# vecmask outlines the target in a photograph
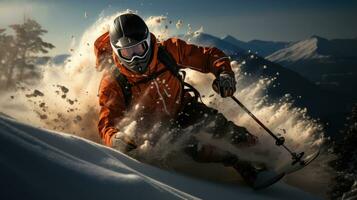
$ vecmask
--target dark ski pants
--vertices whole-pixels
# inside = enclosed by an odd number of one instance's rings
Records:
[[[196,131],[200,130],[210,134],[213,139],[222,139],[230,141],[234,145],[238,148],[246,146],[254,146],[257,142],[257,137],[248,132],[246,128],[238,126],[231,121],[227,120],[223,114],[218,112],[216,109],[209,107],[202,103],[195,101],[189,103],[184,107],[183,111],[179,113],[178,117],[176,120],[177,125],[180,129],[184,129],[190,126],[194,126],[192,134]],[[184,150],[190,156],[195,160],[199,162],[224,162],[232,158],[232,154],[221,150],[213,145],[200,145],[197,139],[193,135]]]

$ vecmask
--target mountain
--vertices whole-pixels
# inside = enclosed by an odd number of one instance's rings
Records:
[[[49,63],[57,65],[62,64],[71,56],[68,54],[60,54],[53,57],[47,56],[45,56],[39,57],[35,59],[35,65],[45,65]]]
[[[181,175],[171,171],[167,171],[137,161],[118,151],[73,135],[37,128],[17,122],[0,114],[0,175],[1,179],[0,186],[2,190],[0,194],[0,199],[84,199],[88,200],[105,199],[219,199],[251,199],[255,200],[272,199],[319,199],[319,198],[283,183],[279,183],[262,191],[257,192],[238,182],[228,184],[213,182]]]
[[[241,41],[230,35],[226,35],[222,40],[226,41],[239,47],[246,50],[250,50],[253,52],[258,52],[258,54],[264,57],[269,55],[281,49],[286,48],[289,44],[290,46],[291,42],[278,42],[270,41],[256,40],[252,40],[247,42]]]
[[[269,60],[283,64],[288,65],[295,62],[312,59],[318,59],[327,58],[328,56],[329,55],[324,55],[319,53],[319,45],[322,43],[326,43],[326,39],[317,37],[312,37],[305,40],[303,40],[292,45],[286,48],[280,50],[266,57]]]
[[[223,36],[222,40],[230,43],[235,45],[236,46],[240,47],[246,50],[250,50],[250,45],[249,47],[248,42],[243,41],[239,40],[234,37],[230,35],[228,35],[224,37]]]
[[[271,101],[282,99],[286,94],[290,94],[294,101],[293,104],[298,107],[306,108],[309,115],[315,118],[319,118],[324,124],[328,124],[326,128],[327,135],[336,136],[338,132],[343,126],[345,116],[351,109],[353,105],[353,100],[348,97],[342,96],[334,92],[324,90],[298,73],[277,63],[270,61],[251,52],[250,53],[226,41],[204,33],[200,33],[191,38],[190,42],[203,46],[215,46],[221,49],[233,59],[241,63],[241,74],[248,74],[247,78],[244,82],[247,84],[257,81],[259,77],[274,77],[276,78],[273,84],[265,90]],[[245,88],[242,84],[241,88]]]
[[[357,85],[357,39],[336,39],[330,40],[317,36],[313,36],[309,38],[298,42],[286,48],[280,50],[266,57],[270,61],[278,63],[288,68],[297,72],[311,81],[319,85],[323,88],[350,96],[356,100],[357,99],[357,95],[354,90],[356,89]]]
[[[201,32],[193,34],[193,37],[188,38],[182,37],[180,38],[187,40],[189,40],[189,42],[197,44],[204,46],[216,47],[220,49],[226,53],[226,54],[233,55],[243,54],[247,52],[246,50],[229,42],[223,40],[217,37],[206,33]]]
[[[68,54],[60,54],[55,56],[49,61],[52,63],[56,65],[61,64],[62,64],[71,56]]]
[[[266,57],[268,59],[272,61],[286,64],[287,66],[296,62],[301,62],[307,60],[328,60],[332,61],[344,59],[357,59],[357,40],[353,39],[340,39],[328,40],[324,38],[317,36],[313,36],[309,38],[296,43],[278,51]]]

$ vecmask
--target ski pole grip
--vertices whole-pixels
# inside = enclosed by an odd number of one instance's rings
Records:
[[[285,138],[283,137],[278,137],[276,140],[276,145],[279,146],[283,145],[285,142]]]

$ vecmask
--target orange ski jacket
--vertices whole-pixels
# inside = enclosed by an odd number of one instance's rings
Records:
[[[105,145],[111,146],[111,138],[115,133],[119,131],[117,125],[128,113],[140,113],[140,116],[145,116],[147,120],[154,122],[171,119],[175,118],[184,105],[185,97],[181,94],[183,91],[182,85],[180,80],[168,70],[164,71],[154,79],[142,82],[145,78],[164,70],[166,66],[159,61],[157,57],[159,45],[163,45],[172,56],[177,63],[179,68],[188,68],[199,71],[203,73],[212,73],[216,76],[223,71],[233,73],[230,64],[229,58],[220,50],[214,47],[201,47],[187,43],[182,40],[175,38],[171,38],[158,44],[155,35],[151,34],[153,49],[153,54],[152,59],[147,70],[144,74],[139,74],[131,71],[122,66],[116,55],[112,51],[109,38],[109,34],[107,31],[97,39],[94,44],[94,49],[96,57],[96,66],[99,70],[107,63],[109,58],[113,59],[116,66],[132,86],[131,108],[126,108],[124,96],[120,86],[112,75],[108,71],[103,74],[99,89],[99,95],[100,113],[98,125],[99,133]]]

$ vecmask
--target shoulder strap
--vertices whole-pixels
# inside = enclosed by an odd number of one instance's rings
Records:
[[[175,76],[181,80],[183,79],[179,73],[179,68],[177,65],[177,63],[172,56],[165,48],[164,46],[160,45],[159,44],[158,53],[158,57],[159,61],[163,63],[168,70]]]
[[[167,51],[164,46],[160,45],[159,44],[158,57],[159,61],[163,63],[170,72],[180,80],[182,84],[184,90],[188,92],[192,92],[194,93],[194,97],[196,100],[197,102],[198,98],[202,101],[200,95],[200,94],[197,89],[196,89],[191,85],[187,83],[184,81],[185,79],[186,74],[185,71],[181,71],[182,73],[182,75],[179,73],[180,71],[176,61],[174,59],[170,53],[170,52]]]
[[[131,88],[132,86],[127,79],[122,73],[121,74],[119,70],[116,66],[113,72],[114,77],[121,88],[123,93],[124,98],[126,107],[129,107],[131,102],[132,94]]]
[[[185,74],[183,70],[183,77],[181,76],[179,72],[179,68],[176,62],[170,53],[166,50],[164,46],[160,45],[159,46],[158,53],[158,57],[159,61],[163,63],[168,70],[182,82],[183,86],[188,88],[190,88],[185,90],[190,91],[194,93],[196,98],[200,97],[199,92],[192,86],[187,83],[184,82],[184,78]],[[129,107],[131,102],[132,97],[132,93],[131,88],[132,86],[124,75],[120,73],[119,69],[116,66],[113,72],[114,77],[121,88],[125,99],[125,103],[126,107]]]

